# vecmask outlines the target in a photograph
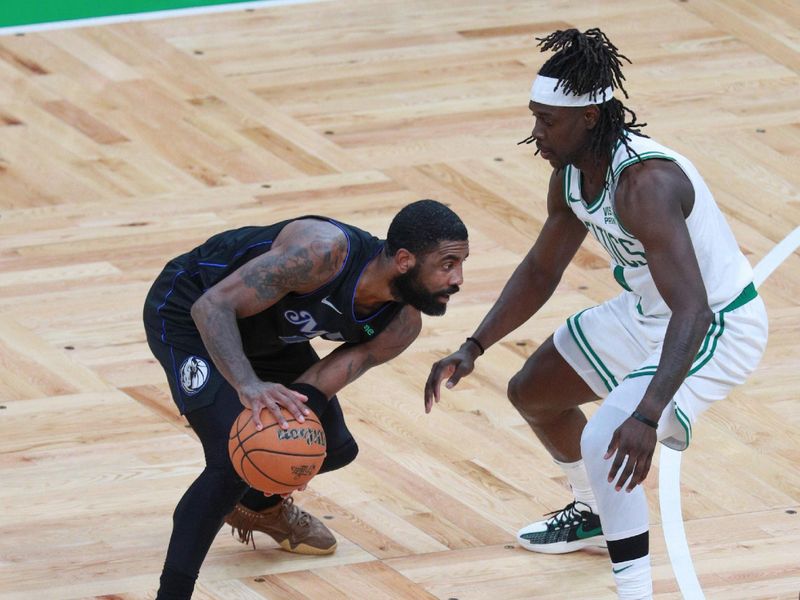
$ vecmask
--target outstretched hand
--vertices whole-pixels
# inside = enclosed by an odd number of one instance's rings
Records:
[[[286,408],[298,422],[303,422],[310,411],[304,404],[308,399],[305,395],[289,389],[280,384],[261,381],[241,386],[238,390],[240,401],[244,407],[252,410],[254,422],[258,431],[263,428],[260,418],[261,409],[266,409],[272,414],[276,421],[282,429],[288,429],[288,423],[280,409],[282,407]]]
[[[616,454],[608,475],[608,483],[615,481],[624,461],[625,464],[615,486],[616,491],[620,491],[628,480],[630,478],[626,491],[631,492],[634,488],[645,480],[650,468],[657,441],[657,434],[655,429],[629,416],[615,431],[604,457],[607,460]]]
[[[440,387],[443,380],[447,379],[446,385],[448,389],[452,388],[464,377],[473,372],[475,356],[463,346],[458,351],[434,363],[426,383],[424,392],[425,412],[430,413],[434,402],[440,402]]]

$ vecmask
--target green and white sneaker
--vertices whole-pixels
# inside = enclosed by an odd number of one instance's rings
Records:
[[[545,515],[551,518],[530,524],[519,531],[517,537],[519,544],[525,549],[536,552],[552,554],[559,554],[572,552],[587,547],[606,547],[605,539],[603,535],[599,516],[591,510],[590,506],[578,501],[573,501],[563,509]]]

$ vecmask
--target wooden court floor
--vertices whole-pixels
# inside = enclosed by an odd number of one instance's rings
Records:
[[[427,196],[451,203],[469,226],[471,247],[464,286],[443,318],[427,318],[421,338],[400,358],[365,375],[340,396],[362,451],[355,464],[317,479],[296,501],[327,522],[339,539],[339,551],[327,558],[284,554],[262,535],[254,552],[221,530],[201,574],[195,597],[203,600],[614,599],[607,557],[601,554],[535,555],[514,545],[515,530],[570,500],[565,480],[505,398],[505,383],[533,350],[570,314],[618,292],[601,248],[588,240],[542,313],[485,354],[475,372],[426,417],[421,392],[431,362],[457,347],[482,318],[542,225],[549,166],[527,147],[514,145],[532,128],[526,96],[541,59],[533,38],[559,28],[600,26],[633,62],[626,71],[631,106],[654,137],[690,157],[707,179],[746,254],[755,265],[800,222],[800,7],[795,0],[613,0],[590,2],[555,0],[335,0],[213,15],[0,37],[0,600],[153,599],[177,500],[202,467],[202,450],[172,406],[162,371],[147,350],[140,320],[144,294],[166,260],[224,229],[305,214],[327,214],[382,235],[396,209]],[[795,251],[760,288],[771,318],[770,345],[757,373],[696,425],[693,446],[683,455],[682,511],[694,565],[707,599],[796,599],[800,590],[800,346],[800,257]],[[656,466],[648,481],[656,598],[681,598],[661,533]]]

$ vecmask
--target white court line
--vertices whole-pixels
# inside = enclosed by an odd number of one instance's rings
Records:
[[[662,521],[662,527],[667,549],[675,576],[682,594],[686,600],[701,600],[705,598],[699,583],[692,561],[685,533],[681,507],[680,486],[680,470],[682,453],[662,445],[660,453],[659,488],[659,499]],[[754,269],[754,284],[759,287],[774,270],[800,246],[800,227],[797,227],[762,259]]]
[[[760,286],[774,270],[800,246],[800,227],[798,227],[793,231],[770,251],[759,263],[754,269],[754,283],[756,287]]]
[[[329,0],[260,0],[255,1],[168,10],[128,14],[50,22],[18,26],[0,27],[0,36],[55,30],[152,20],[239,11],[285,5],[290,5],[320,2]]]

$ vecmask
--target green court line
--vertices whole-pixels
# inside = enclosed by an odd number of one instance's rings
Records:
[[[20,26],[81,19],[143,13],[218,5],[244,3],[249,0],[42,0],[38,1],[14,0],[0,0],[0,27]]]

